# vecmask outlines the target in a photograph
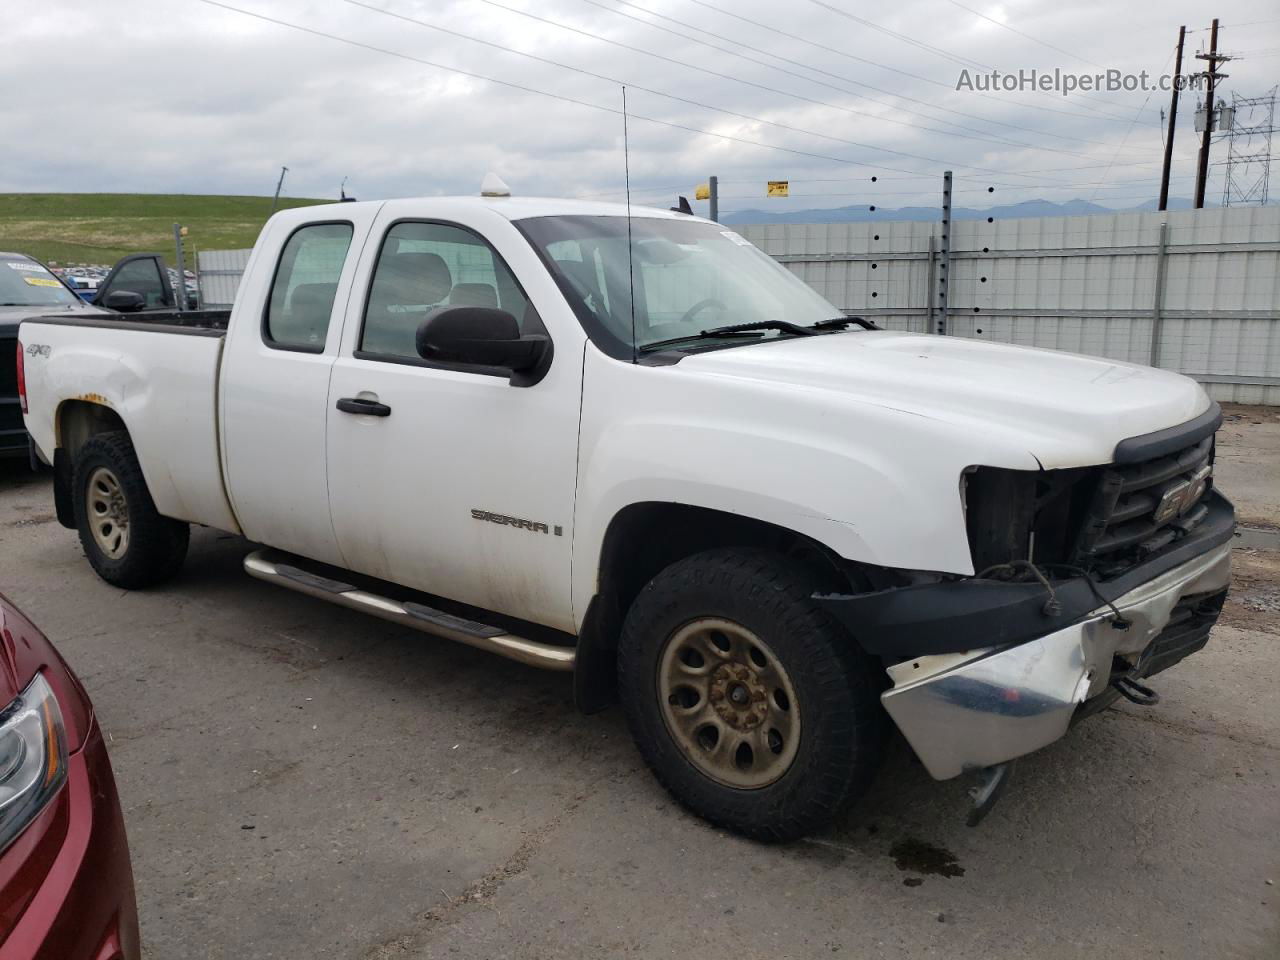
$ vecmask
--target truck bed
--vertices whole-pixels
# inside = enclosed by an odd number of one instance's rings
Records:
[[[166,516],[238,533],[238,527],[223,485],[216,401],[219,368],[230,314],[224,310],[180,313],[152,313],[112,316],[51,316],[23,320],[20,329],[29,407],[26,425],[43,459],[51,463],[59,445],[76,442],[77,432],[66,421],[87,406],[106,409],[129,431],[156,508]]]
[[[149,312],[111,316],[63,314],[53,314],[34,318],[29,322],[105,329],[140,330],[150,332],[200,336],[223,336],[227,330],[230,317],[230,310],[204,310],[183,312],[169,311]]]

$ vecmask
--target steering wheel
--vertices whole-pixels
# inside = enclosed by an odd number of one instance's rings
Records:
[[[691,320],[692,318],[703,310],[712,307],[718,307],[721,311],[728,310],[727,305],[721,300],[714,298],[708,298],[700,301],[691,306],[682,316],[678,322],[682,324]]]

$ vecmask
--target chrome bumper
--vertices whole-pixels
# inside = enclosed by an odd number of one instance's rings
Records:
[[[1110,608],[1101,605],[1082,621],[1016,646],[925,656],[901,662],[887,669],[894,686],[882,695],[882,703],[934,778],[947,779],[966,771],[997,765],[1043,747],[1064,735],[1079,704],[1107,690],[1115,655],[1134,662],[1168,624],[1175,606],[1185,597],[1220,592],[1230,584],[1230,543],[1225,543],[1155,578],[1116,599],[1115,604],[1131,624],[1127,629],[1116,629]]]

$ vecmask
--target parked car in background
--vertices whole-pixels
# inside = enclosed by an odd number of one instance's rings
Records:
[[[106,315],[108,311],[86,304],[75,290],[40,262],[23,254],[0,252],[0,456],[27,456],[27,434],[23,424],[17,377],[18,366],[15,361],[18,327],[23,319],[50,313],[70,313],[77,316]]]
[[[81,276],[69,274],[65,274],[62,278],[82,299],[91,302],[96,296],[101,281],[95,278]]]
[[[99,285],[91,302],[98,306],[124,313],[174,310],[176,306],[175,285],[183,287],[183,310],[195,309],[197,299],[186,287],[184,278],[178,278],[176,272],[170,270],[160,254],[141,253],[127,256],[118,261]]]
[[[133,880],[122,812],[101,730],[83,686],[44,635],[0,594],[0,703],[8,704],[0,708],[0,956],[10,960],[139,960],[139,935]]]

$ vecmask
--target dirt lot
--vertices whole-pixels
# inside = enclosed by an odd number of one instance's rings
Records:
[[[964,827],[965,782],[933,783],[900,741],[873,791],[827,834],[787,847],[763,847],[710,828],[677,808],[642,768],[617,710],[586,719],[573,711],[569,681],[428,638],[254,581],[241,572],[242,540],[197,531],[185,573],[165,589],[127,594],[98,581],[82,558],[75,535],[54,523],[47,478],[0,469],[0,587],[50,635],[83,677],[107,732],[130,831],[148,960],[474,957],[1017,958],[1276,958],[1280,953],[1280,838],[1280,552],[1237,549],[1236,590],[1208,648],[1155,682],[1165,699],[1157,708],[1117,707],[1075,728],[1064,740],[1020,763],[1005,797],[979,829]],[[1257,526],[1280,522],[1280,418],[1274,411],[1234,407],[1219,453],[1219,483]]]

